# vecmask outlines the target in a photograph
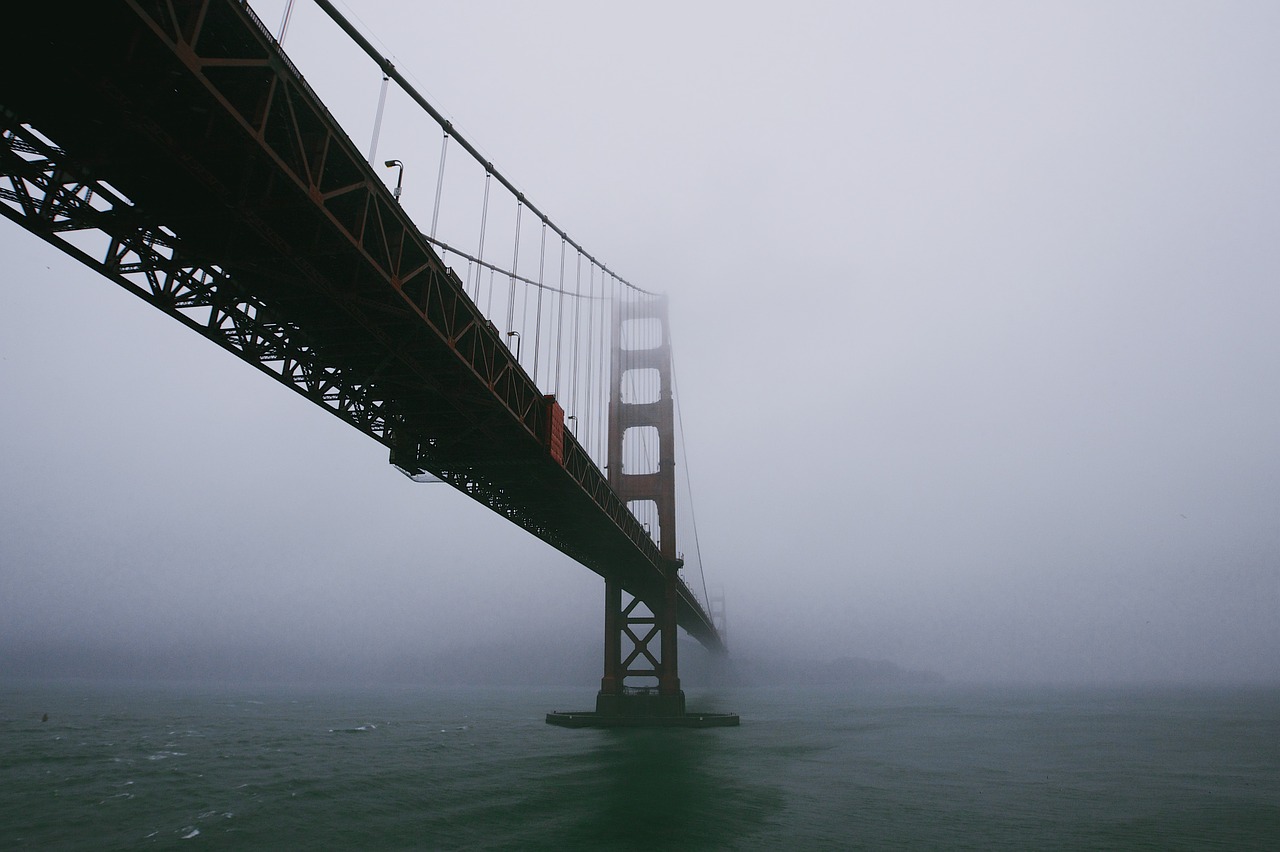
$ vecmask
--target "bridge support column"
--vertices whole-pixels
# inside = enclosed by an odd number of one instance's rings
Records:
[[[605,640],[604,673],[597,699],[596,713],[603,715],[642,717],[683,715],[685,711],[684,693],[680,687],[675,655],[670,646],[674,645],[676,625],[674,597],[665,595],[660,606],[651,606],[641,599],[627,596],[616,583],[606,581]]]
[[[676,618],[678,572],[684,561],[679,558],[665,562],[664,600],[661,609],[661,664],[659,668],[659,694],[670,696],[679,694],[681,707],[683,712],[683,692],[680,687],[678,671],[677,616]]]
[[[608,483],[650,531],[658,550],[661,579],[639,597],[628,596],[617,582],[606,580],[605,611],[604,671],[594,713],[552,713],[546,718],[549,723],[572,727],[605,726],[682,726],[703,727],[739,724],[736,714],[687,714],[678,671],[677,629],[680,571],[683,564],[676,547],[675,424],[670,339],[665,296],[613,303],[611,386],[608,425]],[[633,370],[644,372],[645,378],[627,377]]]
[[[621,601],[622,594],[621,587],[613,581],[606,581],[604,667],[599,696],[614,696],[620,694],[624,678],[621,662],[621,626],[622,622]]]
[[[623,607],[621,591],[612,582],[606,585],[606,663],[597,708],[601,712],[683,715],[684,699],[678,675],[676,631],[677,581],[680,562],[676,548],[675,513],[675,437],[667,301],[661,298],[614,302],[612,314],[611,386],[608,425],[608,478],[611,486],[630,507],[644,506],[657,527],[653,532],[662,561],[663,581],[660,593],[647,600],[633,599]],[[629,470],[644,453],[626,452],[629,430],[648,430],[651,434],[633,439],[632,444],[656,452],[656,466]],[[648,371],[650,381],[627,380],[630,371]],[[650,394],[624,393],[624,384],[630,388],[647,387]]]

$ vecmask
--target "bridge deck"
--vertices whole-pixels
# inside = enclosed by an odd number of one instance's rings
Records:
[[[0,52],[0,116],[7,130],[0,175],[8,180],[1,211],[386,445],[402,467],[428,470],[639,597],[660,600],[659,551],[579,444],[566,433],[564,464],[553,461],[546,447],[547,407],[540,392],[441,260],[247,7],[232,0],[100,0],[52,22],[32,4],[20,4],[5,14],[23,44]],[[708,615],[682,583],[679,624],[711,648],[721,644]],[[105,233],[111,245],[101,258],[82,252],[63,237],[74,230]],[[23,134],[24,123],[53,144]]]

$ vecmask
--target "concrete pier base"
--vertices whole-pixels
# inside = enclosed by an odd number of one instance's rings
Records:
[[[685,705],[685,697],[682,690],[674,694],[664,695],[655,690],[628,690],[621,693],[599,693],[595,711],[567,712],[556,711],[547,714],[546,722],[553,725],[576,728],[591,727],[690,727],[694,728],[736,726],[741,723],[737,714],[687,712]]]

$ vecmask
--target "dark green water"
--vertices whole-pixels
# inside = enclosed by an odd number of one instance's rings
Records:
[[[690,695],[691,707],[739,711],[740,729],[625,731],[566,730],[543,723],[546,709],[584,709],[593,703],[590,690],[315,690],[82,684],[41,685],[0,683],[0,849],[100,849],[146,847],[417,849],[1280,849],[1280,689],[1132,690],[939,687],[892,691],[752,690]]]

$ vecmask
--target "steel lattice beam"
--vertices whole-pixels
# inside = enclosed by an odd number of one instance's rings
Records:
[[[430,472],[642,598],[660,589],[661,561],[657,548],[580,445],[566,434],[562,464],[552,463],[544,445],[547,409],[541,393],[433,250],[246,5],[235,0],[101,0],[49,28],[40,10],[22,5],[6,12],[7,23],[24,37],[23,47],[0,53],[0,212],[385,445],[406,469]],[[705,643],[720,644],[708,616],[682,583],[679,623]]]

